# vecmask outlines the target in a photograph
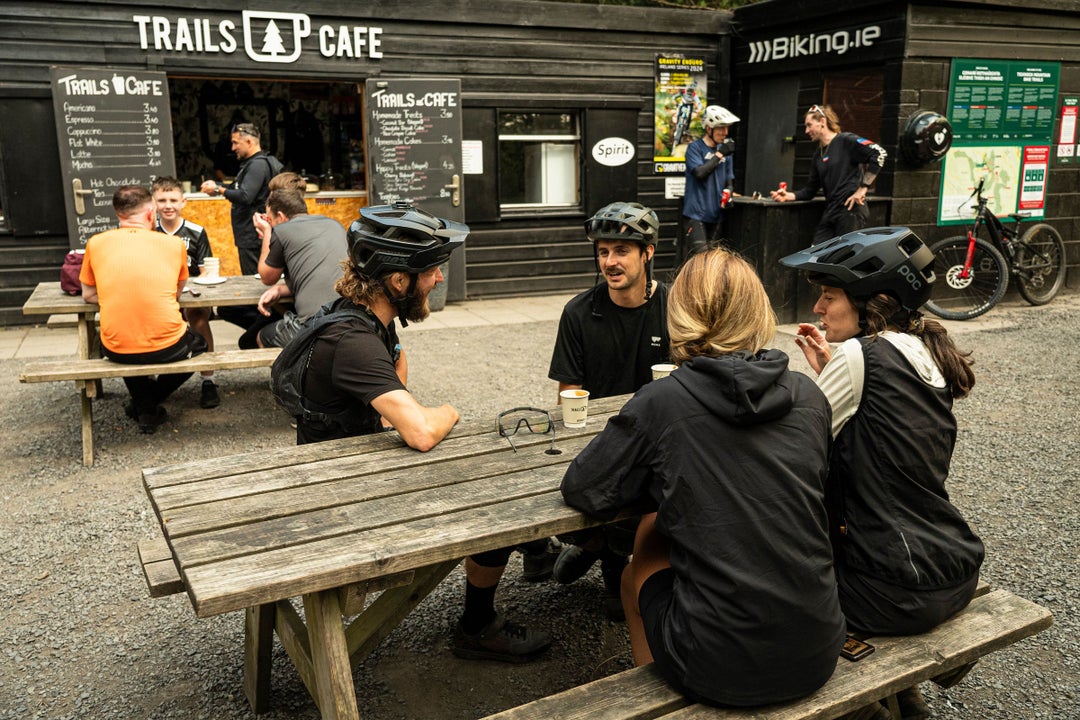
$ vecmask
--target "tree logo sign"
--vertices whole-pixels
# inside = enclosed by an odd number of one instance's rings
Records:
[[[250,58],[257,62],[291,63],[297,60],[301,53],[303,39],[311,35],[311,24],[309,16],[305,14],[246,10],[242,12],[245,50]]]

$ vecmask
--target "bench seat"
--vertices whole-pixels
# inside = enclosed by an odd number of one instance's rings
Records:
[[[271,366],[280,352],[280,348],[262,348],[247,350],[230,350],[204,353],[191,358],[171,363],[151,364],[128,364],[118,363],[102,358],[33,362],[26,365],[19,377],[20,382],[31,383],[74,381],[80,396],[82,429],[83,464],[90,467],[93,463],[93,416],[91,399],[97,395],[97,384],[103,379],[218,370],[244,369]]]
[[[924,681],[940,678],[950,683],[956,681],[956,671],[969,665],[980,657],[1035,634],[1052,625],[1050,611],[1004,590],[991,590],[973,600],[964,611],[927,633],[918,636],[869,638],[877,651],[857,662],[838,659],[835,673],[821,689],[804,699],[767,707],[742,710],[715,708],[691,703],[669,687],[650,665],[625,671],[491,716],[486,720],[547,720],[551,718],[605,720],[748,720],[767,717],[771,720],[828,720],[857,710],[875,701],[891,699],[900,691]],[[888,705],[898,717],[894,698]]]

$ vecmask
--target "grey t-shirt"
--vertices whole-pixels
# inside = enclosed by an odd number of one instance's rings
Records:
[[[345,228],[335,220],[322,215],[298,215],[274,228],[265,262],[272,267],[284,269],[287,284],[294,294],[294,312],[302,320],[312,315],[325,304],[337,298],[333,287],[343,273],[341,263],[347,256],[348,250]]]

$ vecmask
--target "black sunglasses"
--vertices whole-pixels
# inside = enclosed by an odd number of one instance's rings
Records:
[[[555,425],[549,412],[539,408],[523,406],[509,409],[498,414],[496,420],[498,435],[506,438],[516,453],[517,449],[511,437],[524,427],[526,432],[538,434],[552,434],[550,448],[544,452],[548,454],[561,454],[561,451],[555,448]]]
[[[231,132],[236,133],[245,134],[258,139],[260,135],[258,131],[253,124],[247,123],[233,125]]]

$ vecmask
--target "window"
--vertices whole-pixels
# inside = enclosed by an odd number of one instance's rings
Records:
[[[575,113],[539,112],[500,112],[498,116],[498,144],[500,205],[503,210],[549,208],[576,208],[581,206],[581,141],[579,116]]]

